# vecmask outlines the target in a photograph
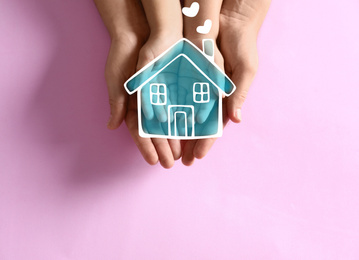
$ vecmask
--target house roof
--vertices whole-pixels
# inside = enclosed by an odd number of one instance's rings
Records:
[[[124,84],[126,91],[131,95],[140,89],[163,70],[166,67],[170,66],[170,64],[180,57],[184,57],[202,74],[215,86],[224,93],[224,95],[228,96],[232,94],[236,88],[234,84],[216,64],[211,62],[201,50],[190,41],[187,39],[183,38],[176,43],[167,50],[136,73],[129,79]],[[179,70],[182,68],[174,68]]]

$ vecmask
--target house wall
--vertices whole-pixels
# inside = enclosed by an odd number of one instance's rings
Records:
[[[185,117],[178,118],[177,129],[181,136],[184,132],[185,123],[186,123],[188,136],[192,131],[193,122],[191,118],[194,119],[194,136],[200,137],[211,136],[218,134],[219,130],[222,127],[220,110],[219,93],[218,89],[193,67],[185,72],[174,73],[172,68],[181,65],[173,64],[173,66],[169,67],[152,79],[140,90],[141,114],[140,124],[145,134],[156,135],[174,135],[174,113],[181,111],[187,115],[187,122],[183,122]],[[158,96],[155,94],[151,94],[151,84],[166,84],[166,105],[157,105],[151,104],[151,95]],[[204,83],[208,83],[209,102],[205,103],[195,103],[194,98],[193,85],[199,82]],[[177,107],[169,109],[170,106],[193,106],[193,117],[189,108]],[[187,60],[181,60],[182,69]],[[156,87],[152,86],[152,93],[156,91]],[[186,63],[185,68],[189,68]],[[159,96],[163,96],[161,93]]]

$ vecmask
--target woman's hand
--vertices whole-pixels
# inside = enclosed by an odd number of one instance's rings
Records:
[[[148,37],[150,32],[148,23],[142,6],[139,0],[95,0],[96,5],[108,30],[111,37],[111,45],[105,69],[105,76],[108,89],[111,114],[108,124],[108,129],[117,129],[121,124],[126,114],[128,95],[124,88],[124,82],[135,73],[139,52]]]
[[[270,0],[226,0],[222,1],[208,0],[198,0],[200,7],[200,11],[196,18],[197,23],[193,22],[192,18],[184,18],[184,28],[185,36],[192,41],[199,47],[201,46],[201,41],[206,38],[213,39],[219,44],[219,51],[217,46],[215,46],[215,63],[226,72],[237,87],[236,91],[227,99],[223,100],[223,125],[225,126],[230,118],[234,122],[239,123],[242,119],[241,110],[251,84],[257,71],[258,59],[256,44],[258,33],[270,5]],[[209,151],[216,139],[211,138],[207,139],[187,141],[184,147],[182,160],[185,165],[190,165],[194,162],[195,158],[199,159],[204,157]],[[211,19],[213,24],[210,32],[206,35],[201,35],[195,32],[194,24],[199,25],[207,19]],[[185,2],[186,7],[190,5],[189,1]]]
[[[220,50],[223,55],[226,74],[232,79],[237,88],[235,92],[228,98],[227,107],[227,112],[229,117],[233,122],[237,123],[241,122],[242,118],[241,110],[246,97],[257,70],[258,65],[257,42],[257,36],[269,7],[271,0],[224,0],[220,17],[220,28],[218,40]]]
[[[146,161],[152,165],[160,161],[164,168],[171,168],[175,161],[181,157],[181,148],[179,140],[154,139],[140,138],[138,134],[138,121],[136,95],[131,96],[128,103],[128,95],[124,88],[124,82],[134,74],[138,70],[144,66],[164,51],[182,37],[182,22],[181,11],[179,2],[173,3],[167,1],[161,5],[160,2],[156,3],[156,0],[149,0],[143,1],[144,8],[139,0],[95,0],[96,5],[109,32],[111,37],[111,46],[106,65],[105,74],[108,90],[111,109],[111,115],[108,125],[108,129],[117,129],[125,118],[129,130],[135,142]],[[175,13],[172,14],[167,10],[171,10]]]

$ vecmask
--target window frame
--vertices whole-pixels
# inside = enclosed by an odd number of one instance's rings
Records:
[[[150,101],[152,105],[166,105],[167,103],[167,88],[166,84],[162,83],[153,83],[151,84],[150,85]],[[157,103],[153,102],[153,97],[156,96],[157,98]],[[160,87],[163,86],[164,90],[164,93],[160,92]],[[154,85],[156,88],[156,92],[152,91],[153,87]],[[160,98],[162,96],[164,97],[164,101],[162,102]]]
[[[195,82],[193,85],[193,101],[196,103],[208,103],[210,100],[210,87],[209,83],[205,82]],[[196,91],[196,86],[199,85],[200,85],[200,92]],[[196,99],[197,95],[200,95],[200,101],[197,101]],[[204,95],[207,95],[207,99],[205,101],[204,99]],[[204,86],[208,87],[207,88],[207,91],[204,91]]]

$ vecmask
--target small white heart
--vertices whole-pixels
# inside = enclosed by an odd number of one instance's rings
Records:
[[[182,9],[182,13],[186,16],[189,17],[194,17],[198,14],[200,6],[199,3],[195,2],[194,1],[190,7],[185,7]]]
[[[203,26],[198,26],[196,30],[197,30],[198,33],[203,34],[208,34],[210,32],[212,25],[212,21],[209,19],[207,19],[204,24]]]

